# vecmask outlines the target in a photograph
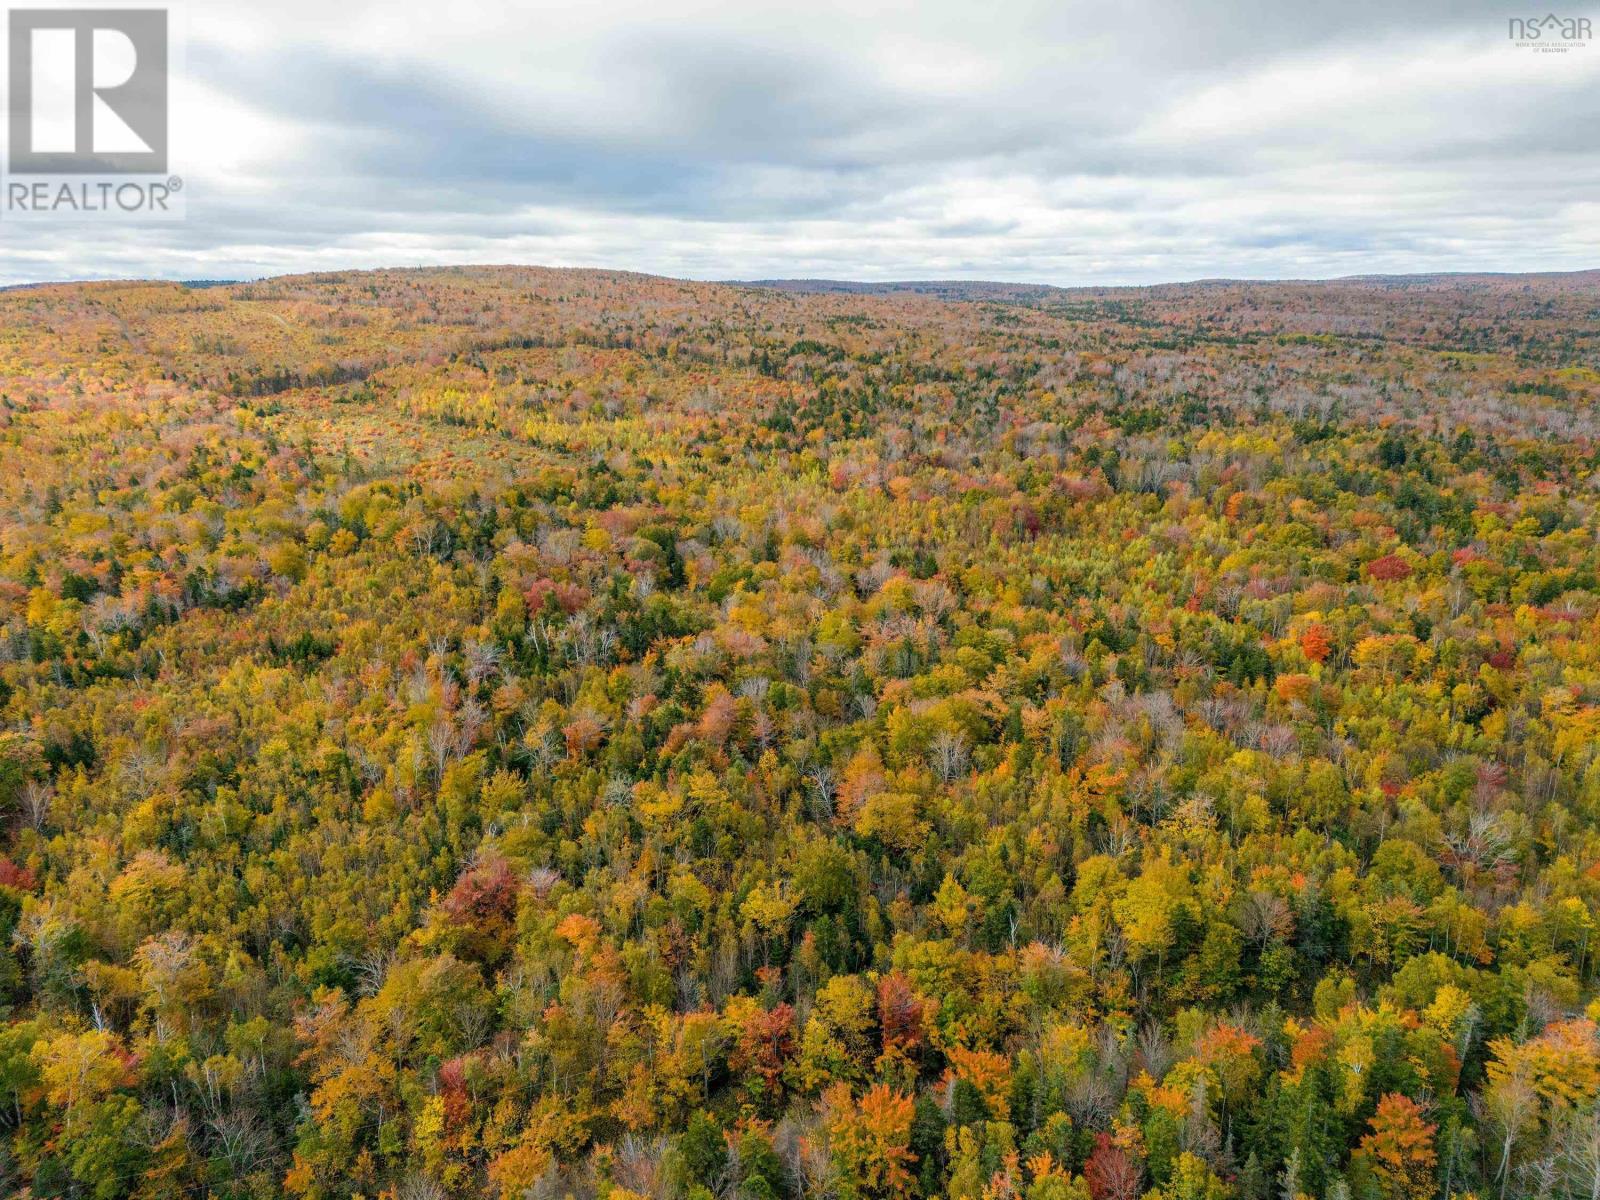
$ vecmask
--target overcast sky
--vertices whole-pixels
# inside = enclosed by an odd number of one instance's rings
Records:
[[[1600,40],[1558,56],[1519,48],[1508,39],[1508,2],[1237,0],[1231,3],[793,3],[412,3],[196,0],[181,13],[187,57],[172,85],[172,167],[187,183],[183,223],[0,222],[0,282],[123,276],[238,278],[301,270],[475,262],[602,266],[694,277],[980,278],[1059,283],[1134,283],[1209,277],[1320,277],[1373,272],[1575,269],[1600,266]]]

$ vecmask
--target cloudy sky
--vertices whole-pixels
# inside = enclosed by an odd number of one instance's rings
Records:
[[[1508,39],[1508,2],[1241,0],[1213,4],[944,2],[685,3],[681,0],[544,4],[197,0],[177,11],[185,58],[173,83],[173,168],[186,180],[187,218],[180,223],[0,222],[0,282],[92,277],[237,278],[304,270],[478,261],[605,266],[693,277],[984,278],[1067,284],[1453,270],[1549,270],[1600,267],[1600,39],[1565,54],[1537,54]]]

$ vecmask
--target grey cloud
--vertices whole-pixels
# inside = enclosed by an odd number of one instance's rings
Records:
[[[320,266],[528,258],[725,277],[813,273],[880,278],[961,274],[1072,283],[1224,275],[1593,265],[1597,77],[1583,61],[1556,65],[1510,84],[1366,78],[1368,94],[1294,106],[1271,94],[1223,102],[1217,121],[1184,118],[1266,71],[1294,80],[1326,63],[1504,53],[1504,4],[1360,0],[1342,5],[1231,0],[1205,6],[1138,0],[1126,7],[1021,3],[898,10],[865,25],[863,42],[792,12],[743,9],[738,25],[688,13],[669,33],[603,20],[571,59],[609,103],[589,113],[575,99],[479,77],[471,60],[432,45],[425,30],[377,54],[358,43],[281,41],[248,51],[198,25],[187,68],[200,84],[298,134],[233,179],[194,163],[186,223],[109,228],[83,222],[0,232],[0,280],[114,274],[237,275]],[[535,38],[534,23],[508,19],[504,39]],[[903,70],[927,55],[955,72]],[[1537,231],[1537,250],[1518,249],[1517,232]]]

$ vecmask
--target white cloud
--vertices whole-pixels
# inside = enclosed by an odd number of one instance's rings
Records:
[[[174,86],[175,139],[190,188],[186,223],[167,226],[0,226],[0,280],[121,275],[235,276],[329,267],[519,261],[608,266],[696,276],[988,277],[1061,283],[1434,270],[1579,268],[1596,265],[1598,43],[1566,55],[1535,55],[1509,45],[1501,7],[1420,0],[1401,13],[1373,0],[1334,7],[1238,0],[1206,8],[1144,0],[1117,11],[1084,3],[726,4],[661,2],[519,7],[468,0],[429,13],[385,3],[216,3],[188,8],[189,63]]]

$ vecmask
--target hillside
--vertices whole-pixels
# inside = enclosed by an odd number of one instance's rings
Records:
[[[0,292],[0,1184],[29,1197],[536,1197],[540,1200],[1193,1200],[1589,1196],[1600,1186],[1600,1039],[1591,938],[1600,901],[1600,278],[1597,273],[1058,289],[1011,285],[703,284],[621,273],[504,267],[331,274],[225,285],[86,283]]]

